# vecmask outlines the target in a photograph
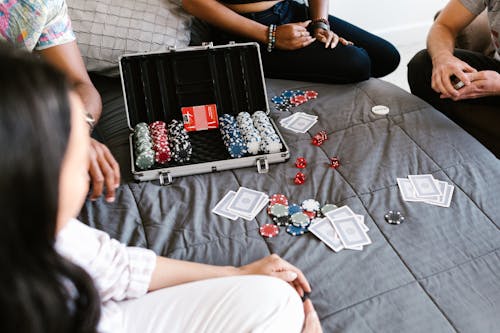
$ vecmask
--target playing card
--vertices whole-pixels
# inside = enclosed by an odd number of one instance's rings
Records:
[[[371,241],[367,234],[362,230],[359,224],[354,216],[342,218],[336,218],[332,223],[334,227],[336,232],[345,248],[354,248],[365,245],[371,244]]]
[[[229,204],[227,208],[232,213],[243,216],[252,216],[257,208],[259,203],[261,203],[262,197],[265,194],[261,192],[249,189],[244,187],[240,187]]]
[[[253,211],[254,212],[250,215],[244,214],[239,214],[239,216],[246,220],[250,221],[254,219],[255,219],[256,215],[267,205],[269,201],[269,197],[267,195],[263,194],[262,197],[257,205]]]
[[[355,216],[363,231],[365,232],[369,231],[369,228],[365,225],[364,221],[364,217],[363,215],[355,214]]]
[[[229,211],[228,211],[227,207],[228,205],[234,197],[234,195],[237,193],[233,191],[229,191],[217,204],[213,209],[212,212],[218,215],[228,218],[232,220],[236,220],[238,217],[237,215]]]
[[[422,198],[426,198],[438,196],[442,194],[439,190],[435,180],[432,175],[428,174],[422,175],[409,175],[408,178],[415,190],[417,197]]]
[[[329,247],[336,252],[341,251],[344,247],[341,242],[336,233],[335,230],[330,222],[327,218],[324,218],[319,221],[314,223],[309,226],[309,231],[312,233],[322,241]]]
[[[354,217],[357,215],[346,205],[333,210],[328,212],[324,215],[327,217],[333,222],[334,219],[349,217]]]
[[[404,201],[411,202],[418,202],[423,201],[423,199],[417,198],[414,188],[412,184],[409,179],[403,178],[397,178],[397,181],[400,192],[402,197]]]
[[[303,133],[307,132],[317,121],[317,120],[303,115],[299,115],[295,117],[289,122],[284,126],[285,128],[296,132]]]
[[[450,206],[452,197],[454,190],[454,186],[450,185],[445,182],[438,182],[440,183],[444,183],[444,193],[442,196],[440,196],[438,200],[426,200],[425,202],[429,204],[435,205],[437,206],[446,207],[446,208]],[[441,184],[439,185],[443,185],[443,184]]]

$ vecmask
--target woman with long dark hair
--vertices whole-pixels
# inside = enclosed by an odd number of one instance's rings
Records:
[[[0,206],[0,265],[2,269],[0,276],[0,305],[1,311],[0,332],[96,332],[96,325],[99,319],[100,301],[91,279],[83,269],[62,258],[54,248],[59,210],[59,181],[61,169],[70,134],[70,108],[67,83],[63,75],[41,62],[22,53],[13,51],[0,43]]]
[[[322,332],[319,320],[309,299],[302,304],[300,297],[312,289],[301,271],[275,254],[241,267],[205,265],[156,256],[151,250],[126,246],[111,238],[105,233],[89,227],[75,219],[86,197],[89,181],[87,172],[90,144],[83,105],[78,96],[70,90],[63,75],[48,65],[25,53],[0,46],[0,204],[0,248],[0,306],[1,310],[0,332],[72,332],[301,332]]]

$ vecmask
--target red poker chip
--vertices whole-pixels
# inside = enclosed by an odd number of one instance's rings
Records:
[[[305,93],[305,97],[308,99],[316,99],[318,97],[318,93],[315,91],[306,91]]]
[[[277,236],[279,233],[279,228],[277,225],[271,224],[266,224],[260,227],[260,234],[265,237],[270,238]]]
[[[166,151],[156,151],[155,154],[155,161],[158,163],[163,164],[169,162],[171,159],[171,154],[169,150],[164,150]]]
[[[270,198],[271,207],[274,204],[280,204],[288,206],[288,200],[286,196],[282,194],[273,194]]]
[[[151,130],[158,129],[165,129],[166,127],[166,123],[162,121],[155,121],[149,125],[149,129]]]
[[[305,210],[304,209],[303,213],[308,216],[310,220],[314,219],[316,216],[316,212],[312,212]]]

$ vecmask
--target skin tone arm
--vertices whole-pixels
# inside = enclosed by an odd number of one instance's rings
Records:
[[[221,29],[240,36],[265,44],[267,44],[268,27],[241,15],[215,0],[183,0],[183,7],[189,13]],[[287,24],[279,26],[276,31],[276,46],[278,49],[291,50],[302,48],[312,43],[315,39],[311,37],[306,28],[310,21]]]
[[[453,54],[455,38],[461,30],[471,23],[475,17],[468,9],[461,4],[459,0],[451,0],[440,14],[431,28],[427,41],[427,47],[433,63],[432,83],[432,87],[436,92],[441,93],[441,98],[450,98],[458,100],[496,95],[500,95],[500,74],[493,71],[486,71],[478,72],[468,64],[457,58]],[[465,87],[457,91],[449,79],[453,74],[464,83]]]
[[[38,52],[50,63],[66,74],[69,80],[73,85],[74,91],[79,95],[82,100],[86,110],[93,115],[97,121],[100,117],[102,109],[101,99],[99,94],[93,85],[88,75],[76,42],[71,42],[66,44],[56,46],[39,51]],[[115,195],[115,189],[120,185],[120,170],[118,164],[107,147],[96,140],[91,139],[91,147],[90,154],[91,158],[89,170],[93,186],[93,191],[91,195],[91,200],[97,199],[104,192],[104,185],[107,189],[106,194],[106,200],[109,202],[114,201]]]

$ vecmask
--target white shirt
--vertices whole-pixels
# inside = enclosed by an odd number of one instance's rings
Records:
[[[99,323],[98,330],[103,333],[111,332],[115,333],[123,331],[123,320],[121,311],[117,303],[130,298],[137,298],[147,293],[150,282],[156,263],[156,256],[153,251],[135,247],[128,247],[114,239],[104,232],[92,228],[73,218],[57,235],[55,248],[62,256],[85,269],[93,279],[101,299],[101,319]]]

